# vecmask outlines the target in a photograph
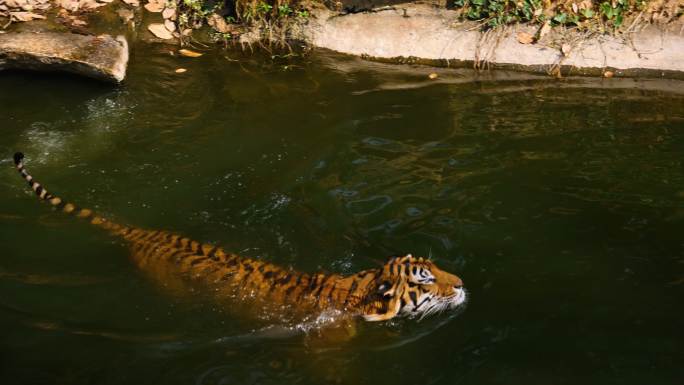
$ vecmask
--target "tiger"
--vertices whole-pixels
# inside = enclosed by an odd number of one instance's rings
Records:
[[[288,306],[306,314],[334,310],[346,315],[372,322],[385,321],[398,317],[422,317],[460,307],[466,300],[466,292],[461,278],[441,269],[431,260],[409,254],[391,257],[379,268],[365,270],[349,275],[322,272],[309,274],[286,268],[258,259],[242,257],[211,244],[201,243],[171,232],[156,230],[148,230],[116,223],[86,208],[80,208],[56,195],[51,194],[29,174],[24,164],[24,156],[20,151],[13,155],[16,169],[41,201],[45,201],[58,210],[88,222],[92,225],[101,228],[130,246],[133,261],[142,269],[154,269],[161,266],[186,280],[210,286],[217,294],[245,299],[250,298],[282,308]]]

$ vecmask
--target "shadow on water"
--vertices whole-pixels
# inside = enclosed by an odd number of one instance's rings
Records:
[[[681,232],[684,221],[684,130],[684,87],[678,81],[576,78],[557,80],[525,74],[385,65],[319,51],[302,58],[216,50],[194,60],[170,55],[168,46],[136,44],[127,80],[120,88],[51,74],[0,73],[0,113],[5,117],[0,152],[0,243],[4,247],[0,267],[0,326],[13,332],[1,336],[0,382],[12,384],[154,383],[179,384],[281,383],[440,384],[576,384],[671,384],[682,378],[680,330],[684,253]],[[463,277],[471,299],[464,311],[427,319],[360,325],[356,339],[328,349],[311,349],[303,332],[261,325],[236,317],[198,292],[177,298],[133,269],[125,246],[92,228],[63,217],[36,203],[10,166],[13,151],[25,151],[36,177],[54,192],[125,224],[174,231],[242,254],[307,271],[326,270],[347,274],[378,266],[390,255],[410,252],[432,258],[438,265]],[[435,82],[426,77],[434,70],[440,75]]]

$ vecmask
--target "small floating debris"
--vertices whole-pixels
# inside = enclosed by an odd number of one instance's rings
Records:
[[[175,70],[176,71],[174,72],[179,74],[187,72],[187,69],[183,68],[179,68]]]
[[[428,76],[429,79],[432,80],[436,79],[438,78],[438,74],[436,73],[430,73]]]
[[[199,57],[203,55],[202,53],[197,52],[187,49],[181,49],[177,52],[182,56],[189,57],[196,58],[194,57]]]

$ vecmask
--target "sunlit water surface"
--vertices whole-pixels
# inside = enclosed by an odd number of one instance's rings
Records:
[[[73,77],[0,72],[0,197],[0,384],[308,384],[679,384],[684,378],[684,84],[661,81],[567,79],[559,80],[504,73],[476,74],[466,70],[438,70],[438,81],[426,79],[432,69],[374,64],[320,52],[296,60],[219,50],[191,60],[168,55],[169,46],[136,45],[125,85],[112,87]],[[409,252],[431,257],[438,265],[463,277],[471,299],[463,311],[426,320],[361,325],[353,341],[324,349],[311,349],[302,335],[273,328],[260,328],[213,303],[200,291],[173,296],[132,267],[122,242],[37,203],[11,167],[11,155],[17,148],[27,153],[29,170],[52,191],[123,223],[149,228],[172,230],[253,257],[304,270],[349,273],[377,266],[390,255]],[[185,74],[173,73],[178,66],[189,69]]]

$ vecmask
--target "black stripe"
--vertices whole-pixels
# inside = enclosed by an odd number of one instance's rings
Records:
[[[287,273],[284,277],[280,278],[278,281],[279,284],[283,285],[288,284],[292,277],[292,275],[291,273]]]
[[[409,294],[409,296],[415,307],[417,304],[417,296],[415,292],[414,291],[410,291]]]
[[[325,285],[332,277],[332,275],[328,275],[330,276],[326,276],[322,281],[320,285],[314,293],[315,296],[318,296],[325,286]],[[318,302],[318,299],[317,300]]]
[[[207,253],[207,257],[215,261],[219,261],[219,259],[217,255],[216,256],[216,252],[218,248],[219,247],[215,246]]]
[[[347,296],[345,299],[343,306],[346,306],[349,300],[353,293],[356,289],[358,285],[358,284],[357,280],[354,280],[347,294]]]
[[[431,301],[431,297],[428,297],[424,300],[413,309],[414,312],[418,311],[419,308],[424,304]]]
[[[201,258],[194,259],[190,264],[190,266],[194,266],[202,262],[203,261],[209,259],[206,257],[199,257]]]
[[[247,263],[245,263],[244,265],[243,263],[244,270],[248,272],[247,273],[242,279],[244,281],[254,272],[254,268],[251,264]]]
[[[176,263],[180,263],[185,259],[193,255],[192,253],[188,253],[188,252],[184,250],[181,250],[174,253],[175,261]]]
[[[335,290],[336,286],[338,282],[339,281],[335,281],[335,282],[330,290],[329,290],[327,298],[328,302],[328,306],[329,305],[333,302],[332,299],[333,293]]]
[[[290,286],[286,291],[286,297],[289,297],[294,290],[301,284],[301,279],[302,281],[303,274],[299,274],[301,275],[298,275],[297,279],[294,285]]]
[[[278,281],[274,279],[269,281],[269,287],[267,291],[267,294],[270,295],[273,290],[278,286]]]

